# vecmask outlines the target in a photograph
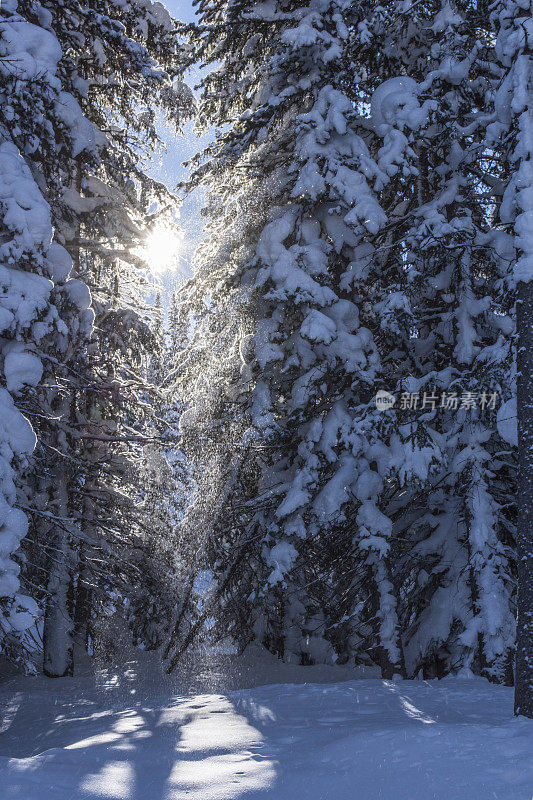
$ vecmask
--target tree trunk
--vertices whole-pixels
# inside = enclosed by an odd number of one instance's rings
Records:
[[[519,452],[518,487],[517,563],[518,569],[517,628],[515,695],[515,713],[533,718],[533,282],[525,283],[520,282],[517,309],[518,352],[517,357],[517,381],[518,448]]]
[[[55,548],[52,553],[48,587],[49,594],[46,606],[43,635],[43,672],[49,677],[61,677],[73,674],[73,661],[72,578],[72,555],[68,531],[58,527],[55,542]],[[58,482],[57,503],[57,515],[65,519],[68,513],[66,477],[60,467],[56,472]]]
[[[77,646],[81,651],[86,652],[88,647],[89,637],[89,630],[91,614],[92,593],[89,586],[90,578],[90,573],[86,565],[82,546],[80,557],[80,566],[76,589],[74,620],[74,638]]]
[[[61,534],[59,552],[55,554],[57,560],[53,565],[50,575],[48,586],[50,594],[46,605],[43,636],[44,653],[43,664],[43,672],[49,677],[62,677],[73,674],[73,624],[70,611],[72,600],[71,576],[68,561],[66,534]]]

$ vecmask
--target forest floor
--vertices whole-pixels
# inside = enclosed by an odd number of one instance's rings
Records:
[[[442,681],[384,681],[360,671],[331,667],[295,667],[266,657],[198,656],[171,679],[163,678],[157,662],[146,653],[117,669],[85,666],[74,679],[11,678],[0,684],[0,797],[4,800],[379,800],[531,800],[533,792],[533,721],[512,717],[512,690],[477,679],[446,679]]]

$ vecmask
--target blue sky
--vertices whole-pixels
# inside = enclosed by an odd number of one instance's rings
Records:
[[[165,5],[174,17],[184,22],[194,21],[194,10],[192,4],[189,0],[164,0],[163,5]]]
[[[186,176],[187,171],[182,164],[202,148],[209,136],[199,138],[194,131],[193,124],[189,123],[186,127],[183,136],[176,137],[169,128],[162,123],[158,132],[165,143],[165,151],[157,155],[147,171],[170,189],[174,189],[177,183]],[[173,283],[174,276],[178,283],[190,274],[192,255],[202,236],[202,222],[200,216],[200,210],[203,204],[201,192],[195,192],[192,196],[186,199],[181,208],[181,225],[184,231],[184,238],[182,250],[180,254],[180,265],[175,276],[167,273],[163,276],[165,283]],[[194,9],[190,0],[164,0],[164,4],[175,18],[185,22],[194,20]]]

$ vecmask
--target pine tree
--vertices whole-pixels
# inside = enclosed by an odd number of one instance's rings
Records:
[[[500,182],[497,161],[483,147],[486,98],[491,96],[494,65],[482,7],[421,4],[406,18],[393,12],[383,27],[385,39],[381,42],[379,25],[372,45],[389,54],[388,36],[396,43],[395,56],[408,74],[383,83],[373,94],[371,116],[383,143],[376,161],[392,178],[386,191],[398,205],[398,211],[390,213],[389,240],[380,242],[386,253],[375,265],[375,286],[379,286],[380,275],[396,275],[393,284],[381,289],[382,300],[374,305],[387,338],[380,348],[387,383],[401,397],[396,434],[395,481],[402,494],[390,497],[397,532],[406,544],[397,546],[398,578],[408,673],[415,674],[421,667],[430,677],[466,668],[500,681],[510,679],[514,639],[513,574],[514,519],[509,509],[514,485],[514,459],[500,433],[495,405],[510,397],[509,373],[512,369],[511,336],[513,328],[505,256],[494,247],[492,211]],[[408,406],[414,395],[420,396],[420,407]]]
[[[154,341],[145,294],[150,283],[143,260],[136,253],[154,222],[149,213],[155,202],[162,208],[174,202],[166,188],[145,176],[139,159],[159,145],[155,127],[154,99],[177,127],[191,110],[191,94],[175,79],[181,51],[174,22],[160,4],[132,3],[120,8],[111,2],[78,3],[74,0],[63,4],[20,2],[25,19],[16,15],[14,4],[1,7],[9,22],[2,29],[9,99],[6,105],[5,135],[23,152],[38,185],[28,182],[32,174],[22,165],[18,189],[34,197],[40,190],[48,201],[31,208],[36,235],[33,250],[27,230],[24,255],[32,272],[53,277],[30,286],[35,305],[26,304],[24,329],[30,331],[30,351],[38,349],[43,366],[25,349],[26,371],[20,369],[8,386],[17,395],[24,384],[35,385],[42,375],[41,386],[30,392],[23,390],[21,401],[37,432],[38,444],[27,480],[19,482],[19,493],[32,515],[29,537],[23,542],[25,562],[22,579],[46,610],[44,624],[44,670],[52,676],[72,673],[74,633],[86,644],[96,612],[109,613],[111,597],[126,597],[139,579],[134,556],[141,548],[143,517],[138,456],[151,437],[153,409],[145,396],[151,392],[148,354]],[[23,349],[22,329],[11,346],[14,352]],[[13,458],[23,462],[30,451],[15,449]],[[22,225],[12,214],[6,217],[7,228]],[[23,43],[30,43],[30,52],[24,54]],[[14,170],[6,161],[5,176]]]
[[[207,180],[210,190],[208,242],[201,247],[193,310],[197,333],[183,359],[183,381],[191,386],[195,404],[181,417],[185,439],[204,470],[209,462],[208,489],[197,502],[198,520],[216,508],[210,556],[218,578],[222,626],[244,644],[254,637],[284,658],[306,663],[337,658],[328,637],[323,596],[333,567],[326,566],[336,540],[349,530],[350,545],[336,560],[347,559],[367,587],[364,602],[368,627],[365,650],[371,650],[386,676],[403,670],[394,587],[390,578],[388,557],[391,524],[374,503],[387,477],[374,415],[362,420],[361,410],[368,407],[381,369],[376,344],[366,322],[366,307],[350,288],[353,273],[368,251],[368,243],[387,222],[374,190],[388,180],[370,154],[368,126],[353,108],[369,96],[369,84],[354,76],[353,41],[361,11],[347,4],[263,7],[250,4],[203,3],[204,24],[198,28],[197,54],[208,63],[224,52],[223,68],[205,78],[205,100],[200,114],[220,128],[240,113],[234,125],[206,152],[193,180]],[[207,352],[213,354],[206,378]],[[349,521],[357,516],[357,532]],[[225,397],[217,389],[226,385]]]
[[[152,571],[141,572],[140,559],[151,522],[140,486],[145,486],[148,496],[154,488],[144,482],[148,476],[142,465],[141,453],[158,435],[151,398],[156,391],[150,371],[150,354],[158,340],[158,329],[153,330],[146,295],[150,285],[144,265],[135,252],[154,225],[153,205],[171,208],[175,201],[166,189],[143,173],[139,153],[150,153],[159,143],[155,128],[154,102],[177,128],[191,111],[191,94],[176,77],[181,51],[173,19],[156,3],[132,3],[120,9],[113,4],[96,2],[52,12],[59,39],[69,44],[63,64],[65,77],[79,93],[79,101],[92,123],[106,135],[96,167],[65,200],[68,208],[82,206],[86,212],[79,226],[70,230],[69,247],[78,252],[79,268],[92,289],[96,334],[91,345],[85,373],[88,384],[79,424],[83,425],[82,469],[84,490],[78,496],[77,512],[83,533],[83,572],[77,580],[77,600],[90,604],[81,616],[88,619],[109,607],[105,594],[86,591],[96,583],[111,589],[126,601],[150,583]],[[99,578],[102,551],[108,560],[103,576]],[[134,630],[146,624],[142,619],[133,621],[130,602],[130,617]],[[79,38],[75,30],[83,30],[87,38]],[[139,609],[141,617],[152,609]]]
[[[154,439],[143,447],[139,471],[140,484],[139,497],[143,522],[142,542],[137,561],[143,579],[138,589],[131,594],[129,601],[131,625],[135,642],[148,649],[155,649],[168,641],[169,636],[175,641],[182,641],[193,622],[196,612],[196,594],[193,590],[195,573],[194,560],[194,546],[183,524],[185,507],[189,485],[187,468],[179,448],[180,440],[178,425],[179,415],[179,400],[171,387],[166,386],[174,352],[172,319],[167,329],[161,295],[158,290],[153,307],[153,336],[148,373],[151,383],[158,389],[146,398],[153,410],[152,431]]]
[[[2,204],[2,253],[4,322],[2,346],[5,418],[11,429],[4,434],[4,577],[2,593],[7,616],[2,618],[2,648],[10,657],[29,662],[21,650],[21,633],[34,623],[39,614],[35,601],[18,593],[18,566],[8,556],[16,550],[28,527],[26,516],[15,504],[30,510],[34,504],[28,492],[33,482],[27,468],[35,443],[35,435],[27,419],[16,410],[11,396],[39,432],[39,420],[56,413],[50,398],[61,388],[54,385],[48,390],[41,384],[56,383],[48,367],[48,351],[54,348],[56,365],[67,350],[69,335],[89,326],[92,319],[77,309],[75,297],[88,291],[80,281],[67,281],[72,264],[70,257],[55,235],[53,210],[48,201],[61,193],[65,162],[94,145],[93,128],[85,119],[73,96],[63,91],[58,75],[58,63],[62,53],[57,40],[48,27],[48,17],[30,4],[9,2],[2,5],[0,32],[0,69],[2,73],[2,115],[0,121]],[[54,520],[61,526],[67,511],[62,504],[64,476],[56,474],[56,501],[38,513],[43,527],[49,530]],[[61,576],[50,575],[50,585],[62,593]],[[24,565],[23,581],[28,588],[26,564],[22,555],[17,555]]]

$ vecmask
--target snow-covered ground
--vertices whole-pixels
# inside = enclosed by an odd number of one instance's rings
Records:
[[[493,800],[531,800],[533,788],[533,723],[512,716],[512,691],[477,679],[449,679],[439,682],[393,682],[370,678],[339,668],[286,666],[274,661],[225,657],[198,659],[172,681],[161,678],[156,662],[148,657],[129,662],[120,674],[112,669],[87,670],[75,679],[13,678],[0,687],[2,722],[0,729],[0,797],[4,800],[279,800]]]

